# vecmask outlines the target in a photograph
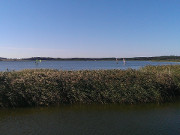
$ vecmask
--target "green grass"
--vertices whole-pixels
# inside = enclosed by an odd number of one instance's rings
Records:
[[[45,106],[63,104],[74,104],[82,103],[84,104],[99,103],[103,104],[108,103],[133,104],[142,103],[160,103],[174,100],[176,98],[180,95],[180,66],[148,66],[138,70],[129,69],[127,70],[97,70],[89,71],[91,70],[71,71],[63,71],[43,69],[31,70],[27,70],[7,72],[0,72],[0,107],[17,107],[40,106]]]

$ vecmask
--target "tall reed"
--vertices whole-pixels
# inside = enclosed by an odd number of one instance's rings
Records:
[[[153,102],[157,103],[164,102],[171,100],[180,95],[180,66],[147,66],[147,67],[137,70],[130,69],[126,70],[94,70],[66,71],[62,71],[46,69],[37,69],[7,72],[0,72],[0,107],[15,107],[38,106],[44,106],[62,104],[87,103],[85,104],[96,103],[124,103],[128,104],[147,103]],[[170,67],[170,73],[168,72]]]

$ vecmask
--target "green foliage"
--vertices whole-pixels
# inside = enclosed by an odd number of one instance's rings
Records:
[[[15,107],[38,106],[44,106],[62,104],[84,103],[88,104],[93,103],[125,103],[130,104],[143,103],[156,102],[156,103],[169,101],[176,97],[180,96],[180,66],[148,66],[139,70],[127,69],[129,70],[94,70],[66,71],[62,71],[45,69],[27,70],[7,72],[0,72],[0,107]]]

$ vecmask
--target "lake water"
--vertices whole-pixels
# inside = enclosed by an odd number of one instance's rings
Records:
[[[179,101],[175,103],[171,103],[160,105],[151,104],[145,105],[74,105],[70,106],[70,105],[54,107],[40,108],[9,109],[0,109],[0,135],[180,135],[180,103]]]
[[[0,61],[0,71],[13,70],[32,69],[42,68],[49,69],[68,70],[76,70],[87,69],[91,70],[98,69],[125,69],[130,68],[137,69],[141,67],[143,67],[147,65],[169,65],[180,64],[180,62],[161,62],[143,61],[127,61],[125,66],[121,60],[117,65],[115,61],[42,61],[41,63],[37,64],[35,64],[35,61]]]

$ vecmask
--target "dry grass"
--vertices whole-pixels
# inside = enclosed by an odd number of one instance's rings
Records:
[[[130,104],[143,103],[156,102],[156,103],[168,101],[180,95],[180,66],[148,66],[139,70],[127,69],[129,70],[95,70],[91,71],[87,70],[77,71],[63,71],[43,69],[32,70],[28,70],[9,72],[0,72],[0,107],[14,107],[37,106],[44,106],[60,104],[87,103],[126,103]]]

